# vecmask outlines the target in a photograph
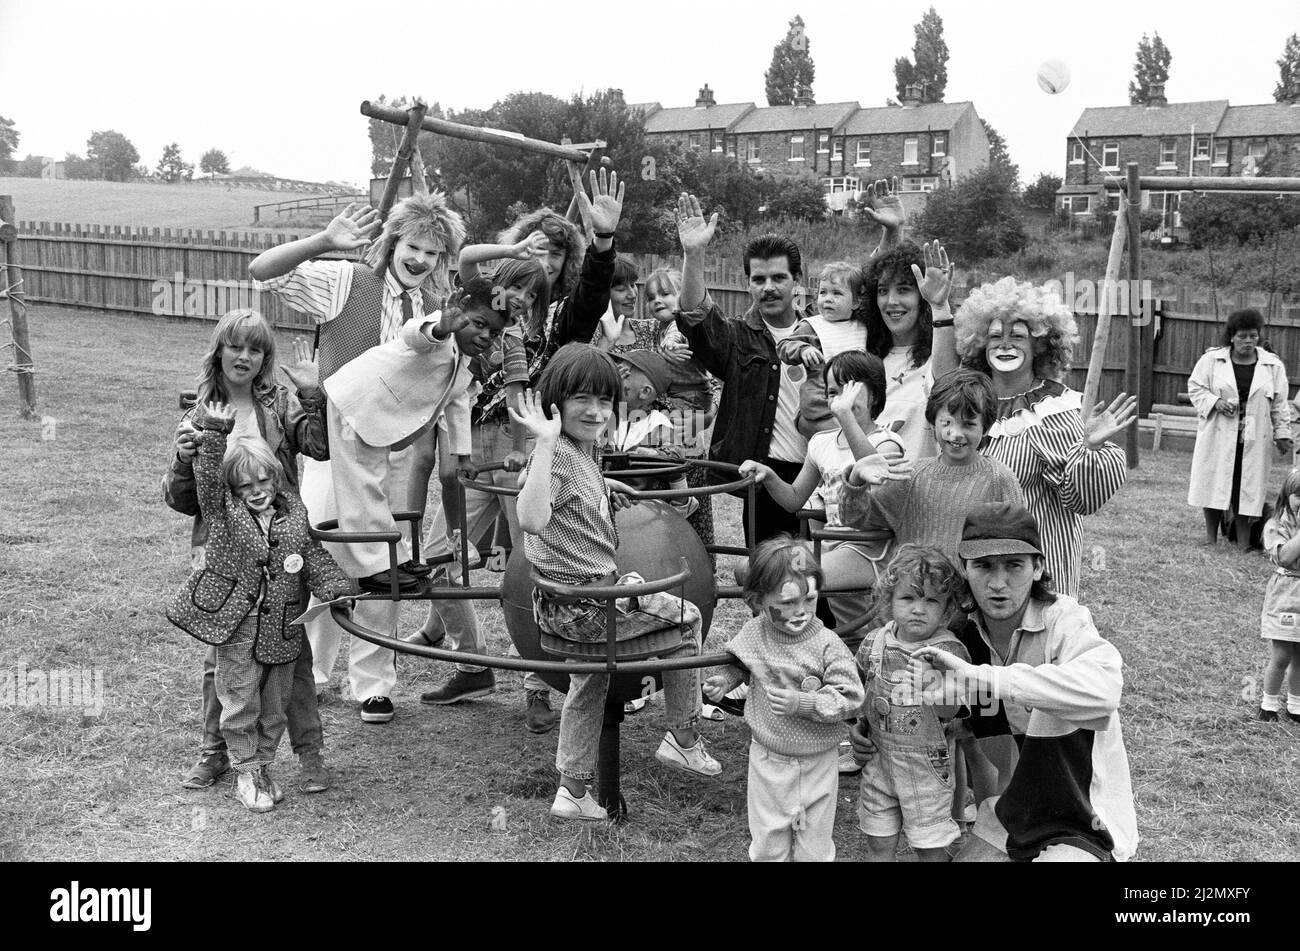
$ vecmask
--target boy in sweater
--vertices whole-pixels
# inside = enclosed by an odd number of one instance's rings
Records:
[[[889,481],[878,457],[868,457],[847,468],[839,497],[840,516],[844,524],[864,530],[891,530],[898,545],[913,544],[936,547],[955,565],[960,564],[956,553],[966,515],[977,502],[1024,502],[1024,493],[1013,471],[1006,465],[983,455],[977,450],[997,414],[997,400],[987,376],[974,370],[952,370],[936,382],[926,405],[926,421],[933,427],[940,455],[917,462],[912,478],[907,481]]]
[[[865,696],[850,653],[836,634],[825,628],[815,615],[823,574],[808,544],[783,534],[761,542],[751,556],[743,594],[757,614],[724,648],[735,662],[706,678],[703,693],[715,703],[745,679],[752,685],[744,713],[752,734],[749,761],[747,808],[752,839],[749,854],[752,861],[834,861],[833,829],[838,791],[838,744],[844,730],[842,721],[859,710]]]

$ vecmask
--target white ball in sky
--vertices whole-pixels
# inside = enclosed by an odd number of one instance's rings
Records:
[[[1063,91],[1068,85],[1070,81],[1070,72],[1068,66],[1060,59],[1053,58],[1044,61],[1039,65],[1037,73],[1037,80],[1040,87],[1046,92],[1054,95]]]

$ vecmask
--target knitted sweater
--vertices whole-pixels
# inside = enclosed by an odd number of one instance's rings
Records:
[[[966,516],[975,503],[995,501],[1011,501],[1025,505],[1024,493],[1013,471],[1004,464],[979,453],[968,465],[949,466],[939,457],[918,461],[911,480],[887,482],[877,487],[852,485],[846,477],[839,490],[839,514],[844,524],[861,530],[892,530],[898,544],[914,543],[938,547],[955,565],[959,564],[957,550]]]
[[[852,654],[837,635],[814,618],[800,635],[792,637],[775,630],[765,617],[754,617],[723,648],[736,659],[734,664],[708,672],[726,677],[728,691],[748,678],[752,686],[746,704],[745,718],[754,739],[772,752],[789,756],[808,756],[835,748],[845,733],[842,721],[853,716],[864,701],[864,693]],[[780,715],[772,710],[765,691],[770,687],[799,689],[800,693],[798,714]]]

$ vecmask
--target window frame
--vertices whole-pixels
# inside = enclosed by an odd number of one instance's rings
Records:
[[[1101,152],[1102,155],[1100,169],[1119,171],[1119,144],[1116,140],[1109,142],[1103,142]],[[1113,164],[1107,164],[1107,153],[1113,153],[1114,157]]]
[[[905,139],[903,145],[903,157],[900,165],[919,165],[919,137],[911,137]],[[908,159],[909,147],[912,156],[910,160]]]
[[[794,162],[796,161],[801,162],[805,161],[805,146],[804,135],[801,133],[792,133],[788,138],[788,144],[789,148],[788,161]],[[795,155],[795,147],[797,143],[799,150],[799,154]]]

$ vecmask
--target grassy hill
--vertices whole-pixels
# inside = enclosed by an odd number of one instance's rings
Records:
[[[0,194],[12,195],[19,220],[63,222],[82,224],[200,229],[251,229],[255,205],[311,197],[309,194],[242,188],[227,189],[220,185],[127,183],[19,178],[0,178]]]

